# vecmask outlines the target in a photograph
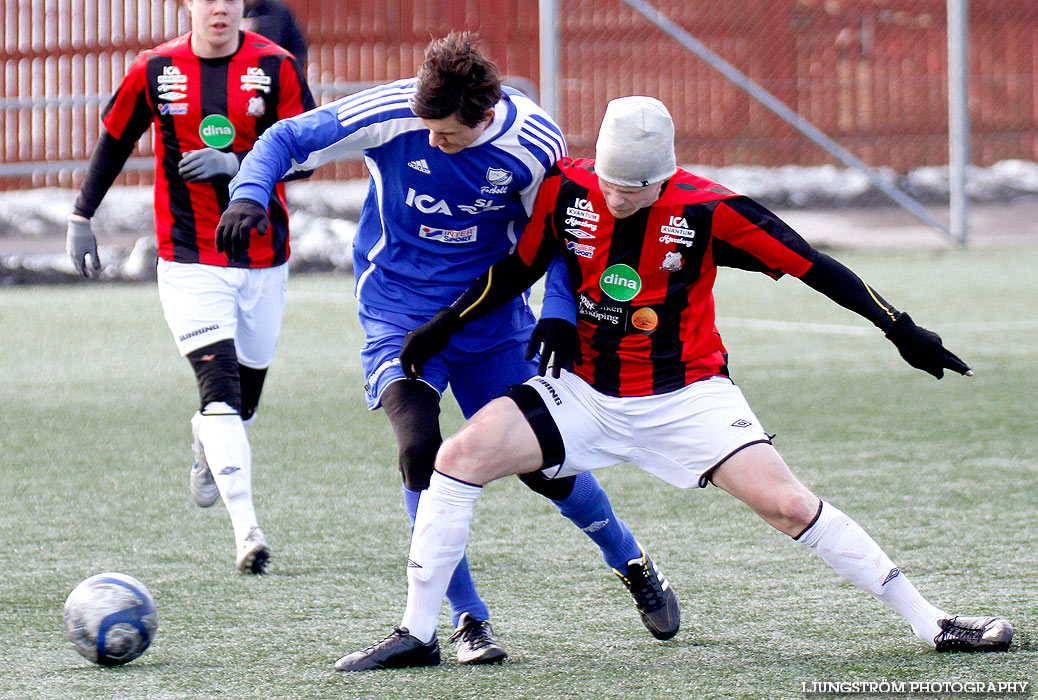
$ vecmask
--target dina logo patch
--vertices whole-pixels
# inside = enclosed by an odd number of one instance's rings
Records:
[[[641,289],[642,282],[636,270],[625,264],[617,264],[609,267],[604,271],[600,279],[600,287],[607,296],[618,301],[629,301],[635,297]]]
[[[222,115],[213,114],[205,117],[199,124],[199,134],[203,143],[208,147],[219,149],[223,149],[229,146],[233,141],[235,134],[234,126],[228,118]]]

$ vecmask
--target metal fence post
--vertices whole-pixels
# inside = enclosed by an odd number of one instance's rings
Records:
[[[967,171],[970,161],[970,121],[968,97],[969,76],[968,59],[968,0],[947,0],[949,115],[949,212],[951,233],[963,247],[968,243],[968,212]]]
[[[539,0],[539,94],[541,106],[561,125],[562,121],[557,87],[558,83],[559,51],[558,25],[557,18],[558,5],[557,0]]]

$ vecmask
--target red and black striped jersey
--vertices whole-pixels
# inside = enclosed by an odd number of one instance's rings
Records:
[[[726,374],[726,351],[716,327],[712,290],[718,265],[762,272],[776,278],[788,273],[799,278],[810,269],[818,253],[792,229],[760,204],[681,169],[667,182],[657,202],[619,221],[610,214],[594,171],[594,160],[560,159],[541,185],[530,223],[519,241],[518,253],[527,265],[560,251],[566,262],[577,303],[583,365],[576,365],[575,372],[597,390],[611,396],[641,396],[670,392],[709,375]]]
[[[279,183],[271,197],[268,209],[270,226],[266,235],[253,237],[245,260],[233,262],[216,250],[214,236],[218,221],[229,201],[227,178],[206,182],[186,182],[177,171],[183,153],[209,147],[235,153],[240,159],[250,150],[260,134],[279,119],[294,116],[315,106],[308,87],[291,53],[257,33],[243,32],[236,54],[218,59],[197,58],[190,48],[190,32],[138,55],[104,112],[104,126],[110,135],[121,142],[135,142],[153,123],[156,173],[154,209],[159,256],[170,261],[241,267],[268,267],[284,263],[289,257],[288,218],[283,184]]]

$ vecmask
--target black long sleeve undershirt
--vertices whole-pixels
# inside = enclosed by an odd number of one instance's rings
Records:
[[[900,312],[891,305],[848,268],[826,254],[817,251],[817,256],[810,269],[800,279],[809,286],[844,307],[862,316],[870,321],[885,333],[890,329]]]
[[[517,253],[512,253],[495,264],[475,281],[451,306],[463,325],[481,318],[527,289],[546,272],[551,256],[538,256],[533,265],[527,265]],[[806,284],[835,302],[867,319],[884,332],[888,331],[901,313],[848,268],[824,253],[816,251],[815,259],[810,269],[800,279]]]
[[[123,168],[136,144],[136,140],[118,140],[106,131],[103,131],[96,144],[86,171],[86,176],[74,204],[74,213],[87,218],[91,218]]]
[[[87,218],[91,218],[123,168],[135,148],[137,140],[120,140],[113,137],[107,131],[103,131],[96,144],[87,167],[85,178],[73,207],[74,213]],[[299,180],[309,178],[314,171],[301,171],[285,177],[283,181]],[[240,164],[249,151],[234,153]]]
[[[533,266],[527,265],[516,251],[495,264],[472,284],[450,307],[458,313],[458,317],[463,325],[483,317],[525,291],[546,272],[551,258],[544,262],[545,256],[539,256]]]

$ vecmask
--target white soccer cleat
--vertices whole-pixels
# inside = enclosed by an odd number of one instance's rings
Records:
[[[1013,635],[1013,629],[1009,622],[1004,619],[995,617],[963,616],[956,616],[939,620],[938,624],[942,630],[934,639],[936,652],[964,652],[1005,651],[1009,649]]]
[[[194,461],[191,469],[189,482],[190,490],[194,503],[198,506],[203,508],[212,507],[220,498],[219,490],[207,462],[203,448],[198,435],[200,422],[202,417],[201,412],[196,412],[191,421],[193,445],[192,446]]]
[[[462,664],[483,664],[498,663],[507,658],[507,654],[494,638],[490,622],[483,620],[478,620],[467,612],[462,614],[455,632],[450,636],[449,641],[456,642],[458,662]]]
[[[266,542],[261,529],[257,526],[253,526],[249,531],[246,537],[238,545],[236,563],[237,567],[242,573],[253,574],[260,574],[265,573],[271,553],[271,549]]]

